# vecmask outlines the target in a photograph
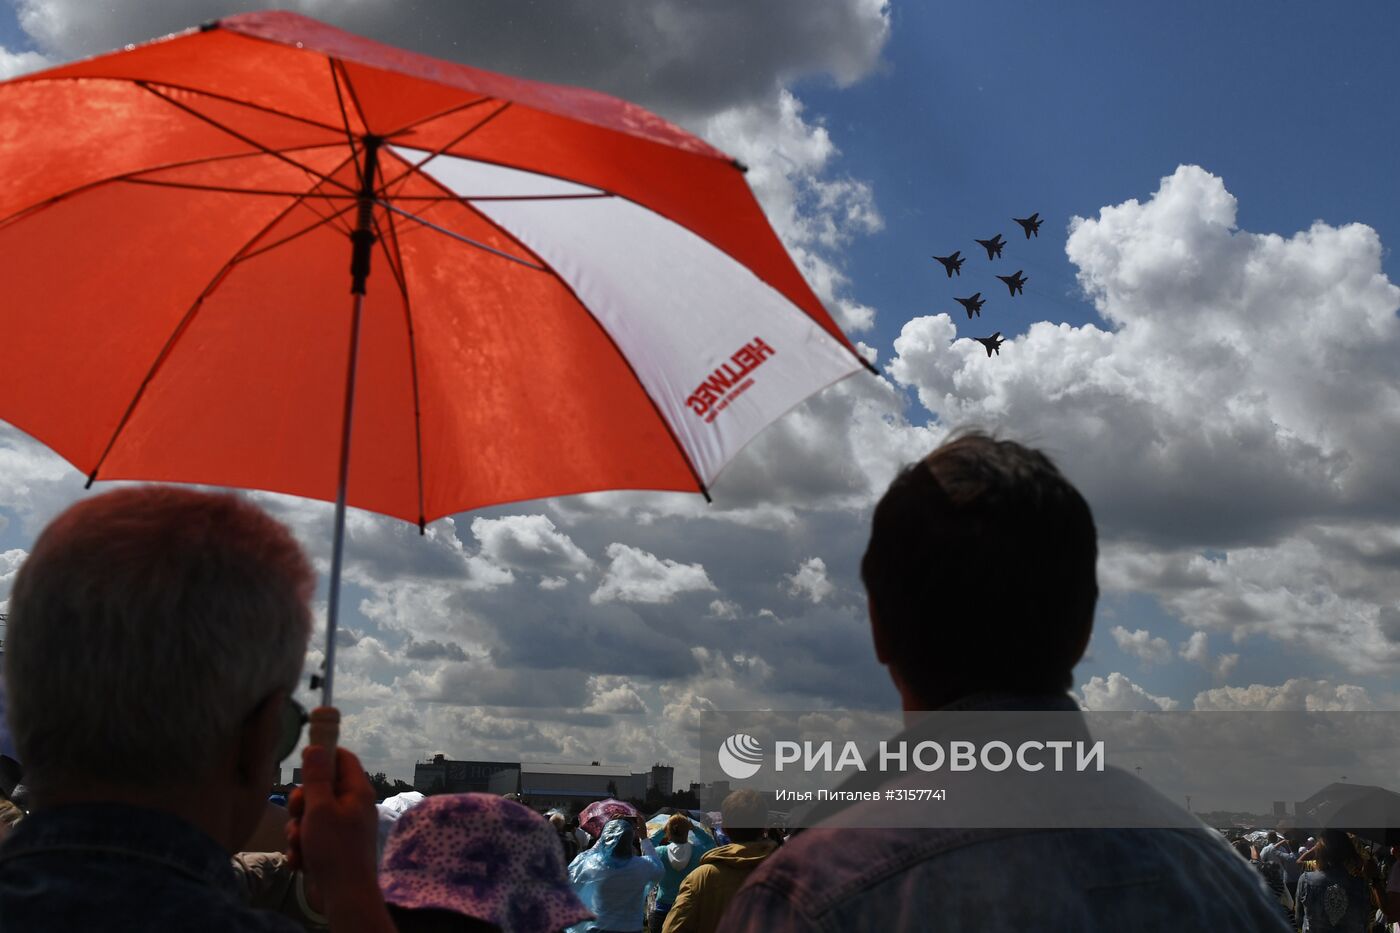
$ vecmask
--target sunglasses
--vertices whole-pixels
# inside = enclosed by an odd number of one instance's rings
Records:
[[[280,763],[290,755],[300,740],[301,734],[309,720],[307,712],[295,699],[288,697],[282,709],[279,742],[277,749],[276,761]]]

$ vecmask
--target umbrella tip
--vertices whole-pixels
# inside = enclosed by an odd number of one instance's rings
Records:
[[[731,160],[731,164],[742,173],[748,173],[749,169],[749,166],[740,160],[736,158]]]
[[[420,532],[420,536],[425,536],[426,532],[426,521],[424,517],[420,515],[418,520],[418,524]]]
[[[861,361],[867,371],[877,376],[881,376],[881,372],[874,364],[862,357],[861,356]]]
[[[86,490],[91,488],[96,478],[97,470],[95,467],[88,475],[84,488]]]
[[[216,19],[212,19],[201,23],[198,28],[200,32],[207,32],[220,27],[220,20]]]

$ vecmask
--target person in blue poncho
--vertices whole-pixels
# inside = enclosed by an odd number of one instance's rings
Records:
[[[664,873],[659,883],[657,897],[649,921],[649,933],[661,933],[668,910],[675,901],[681,884],[685,877],[698,866],[703,855],[715,847],[715,842],[702,827],[693,824],[685,814],[675,812],[650,839],[657,844],[658,854]]]
[[[638,855],[635,850],[638,839],[635,823],[625,819],[614,819],[606,824],[596,845],[576,857],[569,866],[569,876],[579,897],[597,919],[570,927],[570,933],[638,933],[643,930],[645,896],[649,885],[660,880],[663,874],[662,863],[653,845],[644,836],[640,840],[642,853]]]

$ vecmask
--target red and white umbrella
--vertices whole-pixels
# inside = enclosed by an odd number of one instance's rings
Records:
[[[754,435],[805,397],[865,365],[773,235],[736,162],[698,138],[634,105],[599,93],[511,78],[381,45],[290,13],[248,13],[183,34],[0,83],[0,364],[0,416],[50,446],[91,478],[158,480],[265,489],[339,502],[330,596],[334,628],[345,504],[417,522],[497,503],[605,489],[703,490]]]

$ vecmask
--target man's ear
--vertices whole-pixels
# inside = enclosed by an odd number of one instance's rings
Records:
[[[882,664],[889,666],[892,653],[887,636],[880,622],[873,599],[867,596],[868,614],[872,632],[872,638],[877,658]]]
[[[245,783],[267,784],[270,779],[271,769],[276,763],[272,759],[281,735],[281,716],[288,694],[279,690],[270,694],[261,701],[243,721],[238,738],[236,754],[235,772],[239,781]]]

